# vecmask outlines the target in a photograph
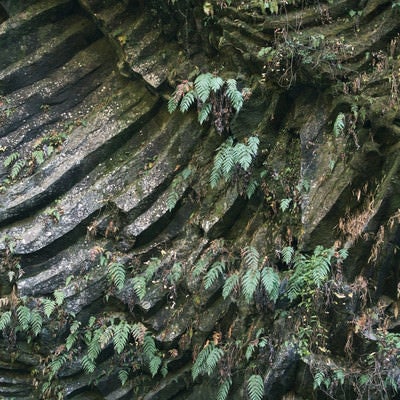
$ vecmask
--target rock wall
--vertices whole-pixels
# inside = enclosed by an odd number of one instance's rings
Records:
[[[27,1],[0,1],[0,95],[0,237],[1,263],[0,296],[2,339],[0,343],[0,399],[184,399],[227,398],[231,399],[392,398],[400,382],[398,366],[399,324],[399,172],[400,8],[397,2],[341,0],[333,3],[233,2],[160,1],[43,0]],[[255,135],[260,139],[258,154],[247,171],[238,168],[232,180],[209,187],[214,156],[225,139],[209,121],[200,126],[194,109],[187,113],[167,113],[167,100],[179,82],[213,71],[252,91],[241,111],[230,120],[229,132],[238,144]],[[288,297],[300,258],[311,266],[327,264],[330,278],[315,286],[312,275],[303,275],[298,296]],[[245,194],[251,182],[258,187],[252,197]],[[246,279],[256,283],[249,295]],[[226,296],[227,281],[233,284]]]

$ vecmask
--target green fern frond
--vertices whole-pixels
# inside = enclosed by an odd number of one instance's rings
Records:
[[[234,273],[228,277],[225,282],[223,287],[222,294],[223,298],[225,299],[230,296],[234,289],[238,287],[240,283],[240,277],[238,273]]]
[[[201,257],[196,263],[192,271],[192,275],[196,278],[203,274],[206,271],[208,263],[209,263],[208,257]]]
[[[14,179],[21,173],[25,165],[25,160],[17,160],[12,167],[10,175],[11,178]]]
[[[120,321],[119,325],[114,326],[114,333],[113,340],[114,348],[117,353],[117,354],[121,354],[128,342],[129,337],[131,330],[131,328],[129,324],[125,321]]]
[[[256,179],[252,179],[248,184],[246,188],[246,195],[249,200],[252,197],[256,190],[259,185],[258,181]]]
[[[208,118],[211,112],[212,108],[212,104],[208,102],[202,105],[200,110],[198,114],[198,122],[202,125]]]
[[[31,312],[29,308],[25,306],[21,305],[22,306],[18,306],[17,311],[18,320],[21,327],[24,331],[26,331],[30,328],[29,327],[31,319]]]
[[[140,344],[144,342],[145,337],[147,329],[146,328],[142,323],[136,323],[132,325],[131,326],[131,333],[136,342],[140,343]]]
[[[211,85],[213,78],[212,74],[208,73],[203,73],[205,74],[200,74],[195,80],[194,82],[195,90],[200,101],[204,103],[205,102],[206,102],[210,95]]]
[[[177,191],[173,188],[169,191],[168,195],[166,205],[167,203],[167,207],[170,212],[174,209],[176,205],[179,200],[179,195]]]
[[[160,367],[162,363],[162,359],[161,358],[157,356],[153,356],[149,361],[149,369],[152,376],[153,377],[157,374]]]
[[[4,167],[8,167],[12,164],[16,162],[20,156],[21,155],[17,152],[14,152],[7,156],[3,163]]]
[[[61,306],[65,298],[65,294],[63,290],[59,289],[57,290],[55,290],[53,294],[54,296],[55,301],[57,306]]]
[[[180,103],[180,111],[182,112],[186,112],[195,101],[196,99],[195,92],[193,91],[188,91],[183,97]]]
[[[207,370],[206,365],[207,359],[212,350],[214,346],[213,344],[208,344],[200,351],[192,367],[192,377],[193,381],[195,381],[197,377],[206,373],[207,373]]]
[[[115,328],[114,324],[109,326],[102,326],[101,330],[100,328],[101,334],[98,339],[99,344],[101,349],[104,349],[111,341],[114,337],[115,333]]]
[[[182,277],[183,269],[182,264],[178,262],[179,263],[174,263],[173,267],[171,269],[170,273],[169,273],[167,278],[170,284],[175,285],[176,285],[181,278]]]
[[[154,275],[160,267],[161,265],[161,260],[155,257],[153,257],[147,262],[146,263],[147,267],[146,268],[143,275],[146,282],[146,283],[150,282],[153,278]]]
[[[50,373],[49,380],[50,380],[54,377],[67,361],[67,355],[65,354],[61,354],[53,360],[50,363],[48,367],[49,367]]]
[[[290,246],[289,246],[282,248],[281,253],[283,262],[288,265],[291,263],[294,253],[294,248]]]
[[[236,80],[232,79],[228,79],[226,82],[227,87],[226,92],[226,94],[230,101],[234,109],[238,112],[239,112],[242,107],[243,103],[243,97],[241,92],[237,90],[237,84]]]
[[[155,342],[153,337],[149,334],[147,334],[144,338],[143,344],[143,348],[144,354],[149,359],[153,357],[157,350]]]
[[[168,101],[168,111],[171,115],[177,108],[179,103],[176,99],[176,90],[172,95]]]
[[[74,345],[79,335],[79,328],[82,322],[75,320],[71,326],[70,329],[70,333],[67,338],[66,341],[66,348],[68,352]]]
[[[253,300],[253,296],[258,286],[260,281],[261,275],[260,271],[259,271],[255,269],[248,269],[242,278],[242,289],[245,300],[249,303]]]
[[[262,400],[262,399],[264,395],[264,383],[262,377],[259,375],[251,375],[247,383],[247,391],[249,396],[249,400]]]
[[[229,377],[227,377],[219,387],[216,398],[216,400],[226,400],[228,396],[230,388],[231,388],[232,384],[232,379]]]
[[[334,135],[337,137],[343,133],[345,128],[345,120],[346,118],[344,113],[340,112],[337,116],[334,123],[333,130]]]
[[[220,275],[221,277],[225,271],[225,266],[224,262],[220,261],[214,262],[210,269],[207,273],[204,278],[204,288],[207,290],[214,285]]]
[[[42,317],[40,313],[37,309],[34,309],[31,313],[31,319],[30,323],[32,331],[34,336],[37,336],[41,331],[43,323],[43,321]]]
[[[256,248],[255,248],[251,246],[248,246],[243,249],[242,256],[243,257],[244,265],[246,268],[257,269],[259,264],[260,259],[260,255]]]
[[[83,369],[85,373],[90,374],[94,372],[96,367],[96,365],[93,359],[91,358],[86,354],[87,355],[83,356],[81,363]]]
[[[41,165],[44,161],[45,154],[44,154],[43,150],[36,150],[32,152],[32,156],[35,161],[37,165]]]
[[[132,283],[133,289],[136,295],[141,302],[145,296],[147,291],[146,286],[146,281],[144,277],[140,276],[136,277],[135,277],[132,279]]]
[[[212,92],[213,91],[215,93],[219,91],[223,86],[224,85],[224,81],[221,77],[217,76],[213,76],[211,80],[210,81],[209,86]]]
[[[281,199],[280,204],[280,208],[282,212],[284,212],[289,208],[290,204],[292,201],[292,199],[290,198],[283,198],[285,199]]]
[[[118,379],[120,380],[121,384],[121,386],[124,386],[127,381],[129,377],[129,372],[125,369],[121,369],[123,370],[119,370],[118,375]]]
[[[253,159],[252,155],[249,149],[245,144],[241,143],[237,143],[234,147],[233,157],[234,163],[235,164],[239,164],[243,170],[247,171],[251,164]]]
[[[270,267],[266,267],[262,269],[261,274],[261,281],[264,288],[270,299],[275,303],[279,295],[280,282],[279,275]]]
[[[10,326],[12,313],[11,311],[6,311],[4,312],[3,312],[0,318],[0,331],[4,330],[9,324]]]
[[[249,150],[251,155],[254,157],[257,155],[260,141],[258,137],[256,136],[250,136],[247,141],[247,146]]]
[[[320,371],[317,371],[314,377],[313,388],[315,390],[321,387],[321,386],[325,379],[325,374],[322,370],[318,370]]]
[[[125,281],[126,273],[124,264],[117,262],[113,262],[108,264],[108,269],[107,273],[109,278],[114,285],[115,285],[118,290],[122,289],[125,283]]]

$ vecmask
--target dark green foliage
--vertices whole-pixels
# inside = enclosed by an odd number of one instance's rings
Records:
[[[240,275],[237,273],[233,273],[226,279],[223,288],[222,295],[224,299],[225,299],[230,296],[233,291],[240,286]]]
[[[200,351],[192,368],[192,377],[194,381],[198,376],[207,374],[209,377],[213,374],[218,363],[224,355],[224,351],[212,343],[209,343]]]
[[[345,123],[346,119],[345,114],[341,113],[339,113],[336,118],[333,127],[333,132],[336,137],[337,137],[343,133],[345,128]]]
[[[118,355],[119,354],[124,350],[126,345],[127,345],[131,330],[130,326],[126,321],[122,320],[119,324],[114,326],[113,334],[113,338],[114,348]]]
[[[162,359],[158,356],[157,352],[157,348],[154,340],[152,336],[147,334],[144,338],[143,347],[144,356],[150,371],[151,375],[154,377],[158,372],[162,363]]]
[[[3,163],[4,167],[8,167],[10,166],[18,160],[20,156],[18,152],[13,152],[7,157],[6,158]]]
[[[232,380],[229,376],[228,378],[224,380],[222,384],[220,385],[217,393],[216,400],[226,400],[228,397],[229,391],[232,385]]]
[[[0,319],[0,329],[1,331],[5,329],[11,322],[12,311],[6,311],[2,313]]]
[[[210,269],[207,273],[204,278],[204,287],[206,290],[213,286],[216,281],[217,281],[218,277],[223,275],[226,267],[224,262],[222,261],[218,261],[214,263],[213,264]]]
[[[145,296],[147,291],[146,286],[146,279],[142,276],[137,276],[132,279],[132,283],[133,289],[136,295],[141,302]]]
[[[280,279],[278,274],[273,268],[269,267],[264,267],[261,271],[261,281],[262,285],[264,288],[270,299],[274,302],[278,299],[279,293],[280,283]]]
[[[126,273],[124,264],[123,264],[119,262],[110,262],[107,266],[107,274],[110,281],[115,285],[118,290],[120,290],[123,288],[125,281]]]
[[[261,276],[261,272],[257,269],[252,268],[247,270],[243,276],[241,281],[242,285],[242,289],[245,300],[249,303],[253,300],[253,296],[260,282]]]
[[[122,386],[124,386],[128,379],[129,375],[129,372],[125,369],[123,369],[118,372],[118,378],[120,381]]]
[[[262,377],[259,375],[251,375],[247,383],[247,391],[250,400],[262,400],[264,393],[264,383]]]
[[[25,306],[21,305],[22,306],[18,306],[17,311],[18,321],[22,329],[22,330],[26,331],[29,329],[31,318],[31,313],[29,308]]]

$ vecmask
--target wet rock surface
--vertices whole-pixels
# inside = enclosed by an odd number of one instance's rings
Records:
[[[247,398],[249,375],[262,375],[264,399],[327,398],[315,385],[309,370],[334,366],[350,374],[348,351],[352,345],[356,356],[376,350],[382,320],[388,321],[384,329],[398,333],[398,263],[400,191],[399,180],[399,17],[396,7],[387,1],[369,1],[358,15],[348,16],[355,6],[351,1],[288,8],[287,14],[271,15],[250,4],[237,8],[214,6],[215,17],[201,3],[176,9],[166,1],[39,0],[27,1],[0,1],[0,245],[1,256],[0,303],[2,316],[8,311],[16,325],[23,324],[24,307],[40,310],[41,326],[35,331],[38,315],[31,313],[25,331],[7,323],[0,344],[0,399],[201,399],[215,397],[225,379],[233,378],[229,399]],[[240,85],[251,85],[252,95],[230,127],[238,143],[255,134],[260,137],[260,150],[249,175],[238,172],[233,180],[210,189],[210,176],[216,152],[225,139],[208,123],[198,124],[195,112],[168,114],[166,100],[176,84],[206,70],[235,78]],[[330,246],[349,249],[349,257],[332,272],[336,278],[324,295],[331,301],[314,312],[306,301],[292,305],[284,294],[292,264],[284,265],[282,251],[287,245],[310,255],[317,245]],[[250,245],[258,250],[260,267],[268,265],[281,274],[279,299],[273,303],[259,284],[250,303],[239,294],[247,264],[243,261]],[[225,349],[216,374],[203,374],[192,382],[193,364],[201,352],[214,347]],[[128,323],[131,335],[122,352],[112,337]],[[95,361],[86,356],[95,331],[102,334]],[[332,387],[337,398],[357,398],[354,389]],[[226,278],[240,276],[230,295],[224,296]],[[302,30],[288,37],[285,28],[302,20]],[[249,199],[245,188],[255,176],[259,187]],[[309,380],[299,382],[299,372],[304,370]],[[42,389],[48,375],[52,376],[50,387]],[[308,329],[324,333],[317,340]],[[74,331],[81,336],[68,346]],[[322,353],[322,357],[311,357],[308,351]],[[303,344],[303,336],[317,342]],[[214,280],[207,282],[214,267]],[[65,355],[60,367],[55,364]]]

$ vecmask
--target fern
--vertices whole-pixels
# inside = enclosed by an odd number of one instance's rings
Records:
[[[35,337],[36,336],[41,332],[41,331],[43,323],[43,320],[41,315],[39,311],[35,309],[31,312],[31,320],[30,322],[32,331]]]
[[[230,296],[233,290],[239,286],[240,282],[240,278],[239,274],[235,273],[234,273],[228,277],[225,282],[223,288],[222,295],[224,299],[225,299]]]
[[[207,120],[212,110],[212,104],[208,102],[204,104],[203,104],[199,112],[198,116],[198,120],[201,125]]]
[[[161,260],[157,258],[153,257],[147,263],[146,261],[147,266],[145,271],[144,274],[144,278],[146,283],[150,282],[153,278],[154,274],[156,273],[159,268],[161,264]]]
[[[288,265],[291,263],[294,253],[294,248],[290,246],[286,246],[288,247],[284,247],[281,252],[283,262]]]
[[[282,212],[284,212],[289,208],[290,204],[292,201],[292,199],[290,198],[283,198],[285,199],[281,199],[280,204],[280,208]]]
[[[179,196],[178,192],[174,189],[171,189],[169,193],[168,192],[167,203],[167,207],[170,212],[174,209],[176,205],[179,200]]]
[[[184,95],[181,101],[180,106],[180,111],[182,112],[186,112],[194,102],[196,98],[195,93],[194,91],[190,91]]]
[[[257,346],[253,343],[250,343],[247,347],[245,354],[245,357],[247,361],[249,361],[253,354],[256,347]]]
[[[181,263],[174,263],[173,267],[172,267],[170,272],[168,276],[168,280],[170,284],[174,285],[178,284],[177,283],[181,278],[183,270],[182,265]]]
[[[143,343],[146,336],[146,328],[143,324],[139,323],[137,323],[130,326],[131,330],[131,333],[136,342],[141,343]]]
[[[145,297],[146,293],[146,281],[144,277],[140,276],[139,277],[135,277],[132,279],[132,283],[134,292],[140,301]]]
[[[206,271],[208,263],[209,262],[208,257],[204,257],[204,258],[199,259],[196,263],[192,271],[192,275],[196,278],[203,274]]]
[[[333,130],[334,135],[337,137],[343,133],[345,128],[345,114],[340,112],[337,116],[334,123]]]
[[[12,167],[10,175],[11,178],[14,179],[21,173],[25,165],[25,160],[17,160]]]
[[[114,333],[113,340],[114,348],[117,353],[117,354],[121,354],[128,342],[129,334],[130,336],[131,329],[130,325],[125,321],[121,321],[119,324],[114,327]]]
[[[54,295],[55,301],[57,306],[61,306],[65,298],[65,294],[62,289],[61,291],[59,288],[59,290],[55,290],[53,294]]]
[[[12,313],[11,311],[7,311],[3,313],[2,314],[0,318],[0,329],[1,331],[5,329],[9,324],[10,326]]]
[[[227,87],[226,92],[226,94],[235,110],[239,112],[242,107],[243,103],[243,97],[240,91],[237,90],[237,84],[236,80],[232,79],[228,79],[226,82]]]
[[[214,92],[215,93],[219,91],[223,86],[224,85],[224,81],[221,77],[217,76],[213,76],[209,83],[210,90]]]
[[[120,380],[121,384],[121,386],[124,386],[127,381],[129,376],[129,372],[125,369],[123,369],[118,372],[118,379]]]
[[[201,102],[206,102],[210,95],[211,85],[211,83],[214,83],[212,74],[208,73],[203,73],[205,74],[201,74],[195,79],[194,83],[196,92],[198,97]]]
[[[242,278],[242,288],[245,299],[249,304],[252,300],[254,294],[260,281],[261,275],[260,271],[253,269],[248,269]]]
[[[207,273],[204,278],[204,287],[207,291],[210,287],[211,288],[221,274],[222,276],[225,271],[225,264],[221,261],[217,261],[212,265],[210,269]]]
[[[216,400],[226,400],[228,396],[230,388],[231,388],[232,384],[232,379],[229,377],[227,377],[219,387],[216,398]]]
[[[320,371],[317,371],[314,377],[313,388],[315,390],[321,387],[322,384],[325,379],[325,374],[322,370],[318,370]]]
[[[82,358],[81,363],[82,367],[85,373],[89,374],[94,372],[96,365],[93,359],[91,359],[87,354]]]
[[[123,288],[125,281],[126,273],[124,264],[117,262],[113,262],[108,264],[108,269],[107,273],[109,278],[114,285],[115,285],[118,290],[120,290]]]
[[[262,399],[264,395],[264,383],[262,377],[259,375],[251,375],[247,383],[247,390],[249,397],[250,400],[262,400]]]
[[[256,190],[259,185],[258,181],[254,179],[252,179],[248,184],[246,188],[246,195],[249,200],[252,197]]]
[[[156,354],[157,350],[155,342],[152,336],[147,334],[144,338],[143,347],[144,355],[147,361],[150,372],[153,378],[156,375],[162,363],[162,361],[160,357]]]
[[[275,303],[279,295],[280,282],[279,275],[270,267],[266,267],[262,269],[261,274],[261,282],[264,288],[270,299]]]
[[[56,308],[56,303],[55,301],[50,299],[44,298],[42,300],[44,308],[44,314],[45,314],[48,319]]]
[[[162,362],[161,358],[158,356],[154,356],[150,358],[149,365],[149,369],[152,376],[153,377],[157,374]]]
[[[45,154],[44,154],[43,150],[37,150],[32,152],[32,156],[35,161],[38,164],[36,165],[41,165],[44,161]]]
[[[51,361],[48,367],[50,371],[49,377],[49,381],[50,380],[54,377],[67,361],[67,356],[66,354],[62,354],[58,356],[53,360]]]
[[[260,256],[258,252],[255,248],[251,246],[248,246],[244,248],[243,253],[243,259],[245,267],[248,268],[257,269],[259,264]]]
[[[7,157],[6,158],[3,163],[4,167],[8,167],[17,161],[20,156],[18,152],[13,152]]]
[[[77,339],[79,334],[79,330],[78,330],[82,322],[75,320],[71,326],[70,329],[70,333],[67,338],[66,341],[66,348],[68,352],[71,349],[75,343]]]
[[[31,312],[29,308],[25,306],[18,306],[17,311],[18,320],[22,330],[26,331],[29,329],[31,318]]]
[[[224,354],[224,351],[213,344],[209,344],[205,346],[199,354],[192,368],[192,375],[193,381],[200,375],[207,374],[209,377],[213,374],[218,363]]]
[[[175,91],[170,98],[168,102],[168,111],[171,115],[177,108],[179,103],[176,98],[176,91]]]

